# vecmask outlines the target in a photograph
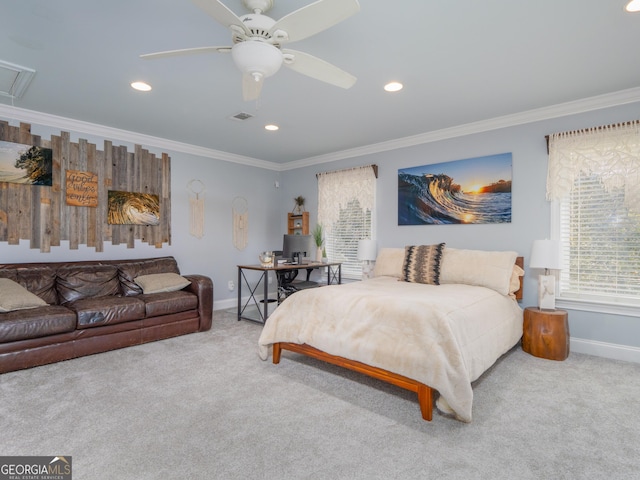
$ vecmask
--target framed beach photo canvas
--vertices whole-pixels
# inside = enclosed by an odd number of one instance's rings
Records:
[[[4,141],[0,141],[0,182],[4,182],[35,185],[52,186],[52,168],[53,158],[52,149],[35,146],[9,142]]]
[[[398,169],[398,225],[464,224],[511,223],[512,153],[503,153],[493,155],[402,169]]]

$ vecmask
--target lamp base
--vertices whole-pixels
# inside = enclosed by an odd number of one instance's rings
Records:
[[[373,278],[374,268],[374,263],[368,260],[364,262],[362,270],[362,278],[364,279],[368,279]]]
[[[538,305],[540,310],[555,310],[555,275],[540,275],[538,279]]]

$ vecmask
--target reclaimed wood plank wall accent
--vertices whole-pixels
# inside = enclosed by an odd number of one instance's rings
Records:
[[[163,244],[171,245],[171,226],[170,157],[165,152],[159,157],[138,145],[130,153],[125,146],[113,146],[111,141],[105,139],[103,151],[98,150],[97,146],[81,139],[76,143],[70,141],[70,133],[64,132],[48,141],[31,134],[31,125],[22,123],[17,128],[4,121],[0,121],[0,140],[49,148],[53,150],[53,187],[0,182],[0,242],[16,245],[22,240],[30,240],[30,247],[47,253],[52,246],[60,246],[61,241],[69,241],[69,249],[78,249],[80,244],[95,248],[96,252],[104,252],[104,242],[111,242],[114,246],[125,242],[128,248],[134,248],[136,239],[162,249]],[[158,195],[160,202],[160,224],[156,226],[138,225],[108,225],[107,220],[107,190],[117,190]],[[98,177],[98,208],[66,205],[66,170],[77,170],[95,173]]]

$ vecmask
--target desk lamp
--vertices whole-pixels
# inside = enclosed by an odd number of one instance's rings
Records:
[[[555,310],[555,275],[549,273],[550,270],[560,270],[562,267],[561,258],[560,241],[545,239],[547,240],[535,240],[533,243],[529,265],[533,269],[544,269],[546,274],[538,276],[538,305],[540,310]]]

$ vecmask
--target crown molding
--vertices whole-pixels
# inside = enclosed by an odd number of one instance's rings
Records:
[[[571,115],[638,102],[640,101],[640,86],[606,94],[522,112],[401,138],[293,161],[282,164],[161,138],[30,110],[0,104],[0,117],[86,134],[164,149],[239,164],[276,171],[285,171],[361,156],[379,153],[474,134]]]
[[[632,103],[640,101],[640,87],[620,91],[522,112],[429,132],[341,151],[294,161],[284,164],[282,170],[290,170],[345,159],[409,147],[474,134],[576,114]]]
[[[0,116],[8,119],[55,128],[80,134],[93,135],[119,141],[183,153],[266,169],[279,170],[280,165],[263,160],[170,140],[92,123],[16,107],[7,105],[0,105]]]

